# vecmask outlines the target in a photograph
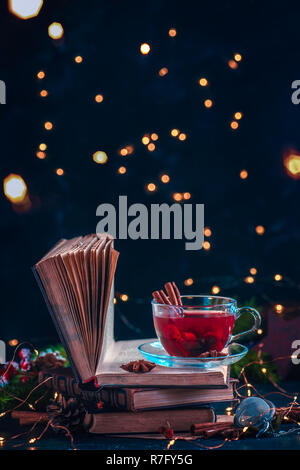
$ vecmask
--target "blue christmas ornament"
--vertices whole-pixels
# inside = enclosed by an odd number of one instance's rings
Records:
[[[267,400],[261,398],[255,397],[250,397],[245,399],[237,406],[234,421],[235,426],[243,428],[246,427],[254,427],[258,429],[258,433],[256,437],[260,437],[264,433],[266,432],[274,415],[275,411],[275,407],[273,403]]]

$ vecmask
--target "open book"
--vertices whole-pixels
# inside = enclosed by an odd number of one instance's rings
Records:
[[[115,387],[191,387],[220,388],[228,386],[228,368],[224,366],[210,370],[205,370],[200,373],[192,369],[176,369],[157,366],[149,372],[144,374],[131,373],[122,369],[121,365],[142,358],[137,349],[145,340],[114,341],[114,332],[113,280],[119,253],[114,249],[112,237],[106,234],[94,234],[67,240],[60,240],[33,268],[36,277],[61,340],[67,353],[76,378],[79,382],[87,382],[96,378],[99,385]]]

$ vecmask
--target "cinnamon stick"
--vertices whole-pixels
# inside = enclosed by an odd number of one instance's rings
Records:
[[[178,303],[176,295],[173,287],[171,283],[172,282],[169,282],[165,284],[165,288],[170,300],[170,301],[172,305],[177,305]]]
[[[172,283],[173,289],[174,289],[177,300],[177,304],[180,306],[184,305],[182,303],[182,302],[179,289],[178,288],[174,281]]]
[[[163,299],[163,303],[169,305],[171,305],[171,302],[166,295],[163,290],[160,290],[160,295],[161,295]]]

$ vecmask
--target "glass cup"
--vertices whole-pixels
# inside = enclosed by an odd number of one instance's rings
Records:
[[[179,306],[160,304],[153,300],[152,305],[154,324],[157,335],[161,343],[168,354],[172,356],[183,357],[196,357],[206,352],[213,350],[220,352],[231,342],[236,340],[249,333],[255,331],[259,328],[261,321],[260,314],[254,308],[248,307],[244,307],[238,308],[236,300],[229,298],[217,296],[197,295],[192,296],[181,296],[183,306]],[[243,312],[247,312],[251,314],[254,320],[253,326],[250,330],[244,331],[236,335],[232,335],[233,328],[236,320],[240,317]]]

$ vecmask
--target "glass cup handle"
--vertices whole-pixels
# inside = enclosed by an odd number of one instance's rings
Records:
[[[235,341],[241,337],[252,332],[256,331],[259,327],[261,323],[261,318],[259,312],[255,309],[251,307],[242,307],[237,309],[236,321],[239,317],[240,317],[243,312],[243,311],[248,312],[253,316],[254,320],[254,324],[252,328],[246,331],[239,333],[235,335],[232,335],[230,342]]]

